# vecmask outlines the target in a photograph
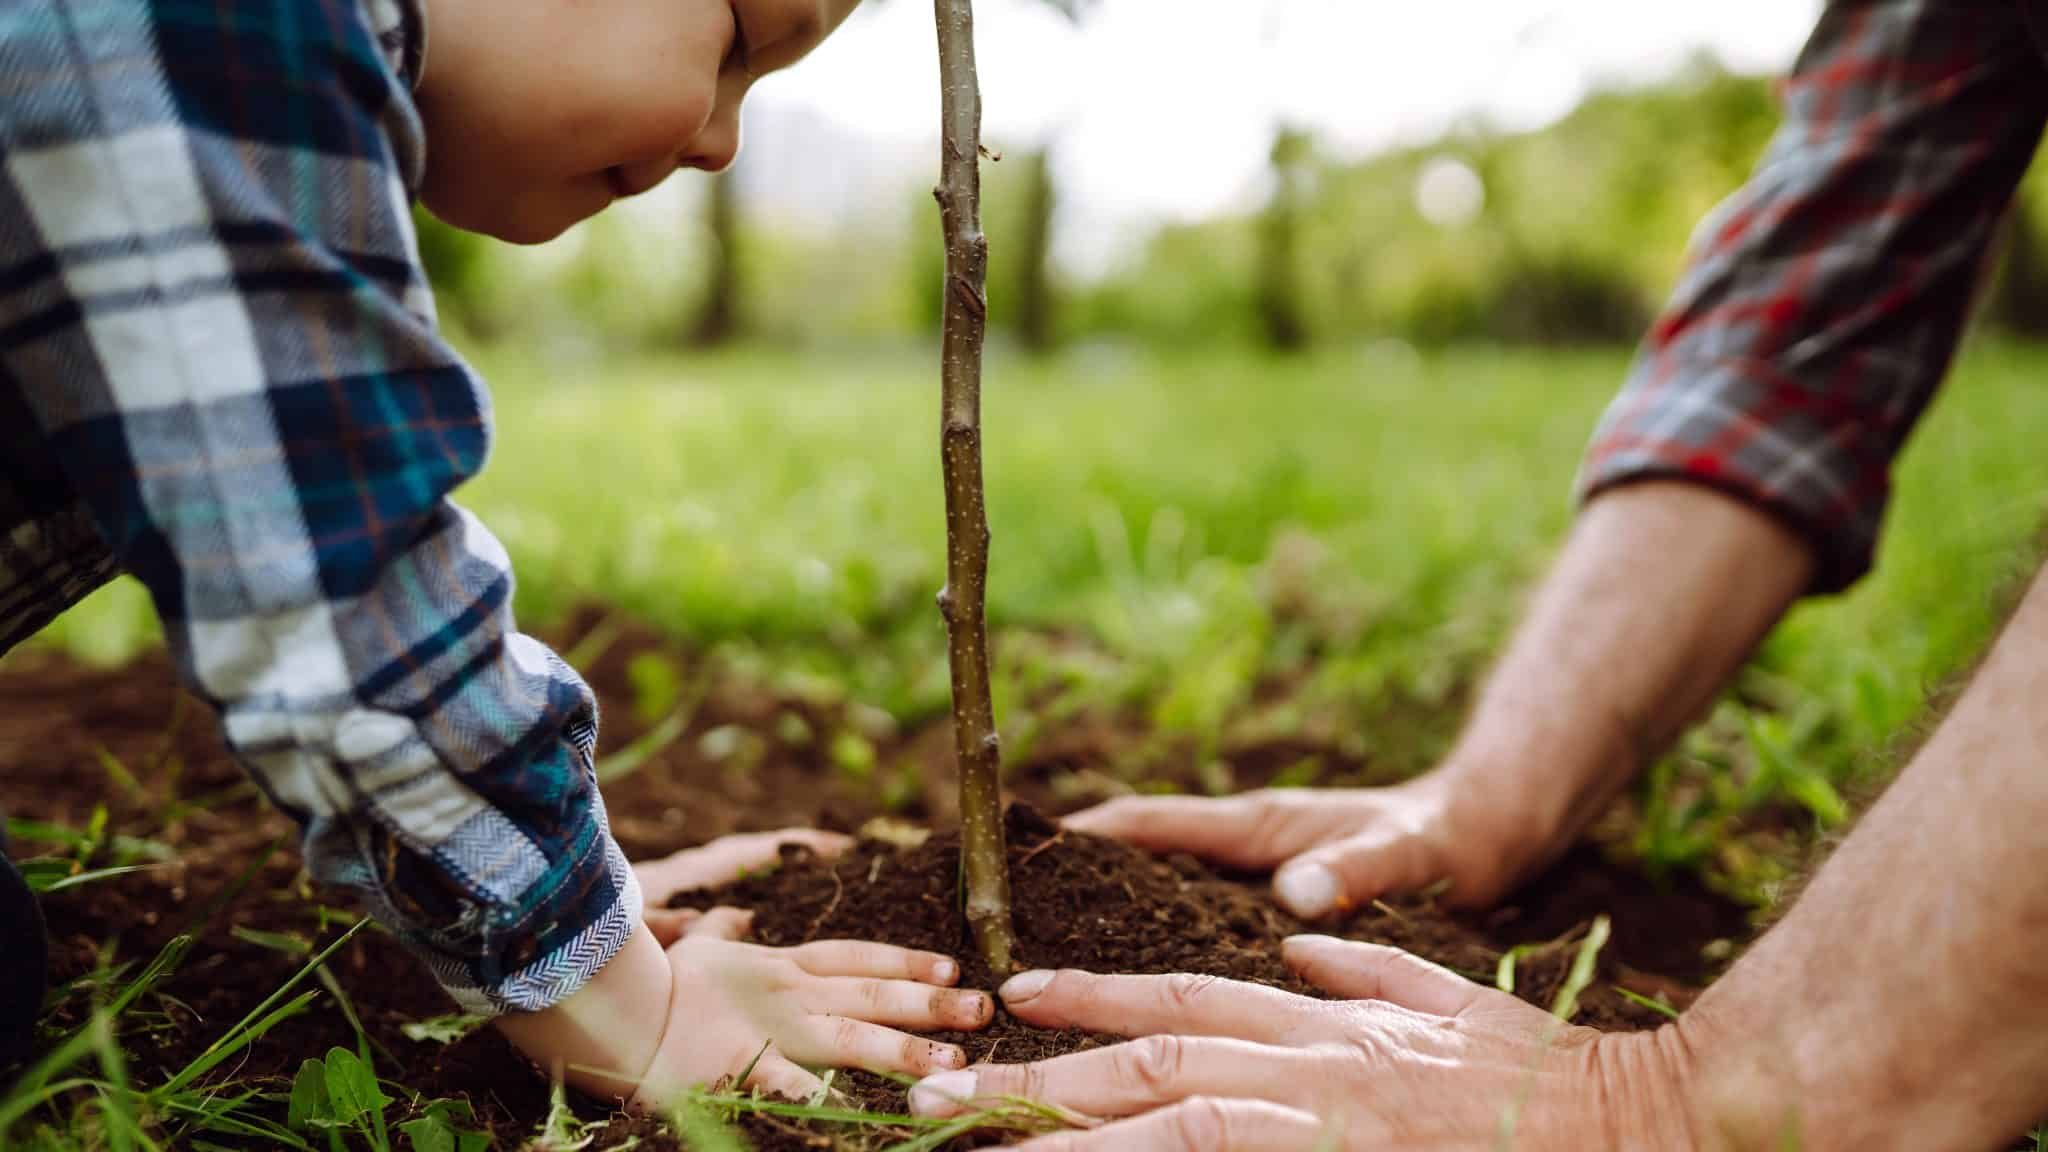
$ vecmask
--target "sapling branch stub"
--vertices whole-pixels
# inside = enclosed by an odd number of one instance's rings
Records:
[[[942,89],[942,176],[935,190],[945,239],[947,290],[943,293],[941,443],[947,519],[947,582],[938,599],[948,634],[956,756],[959,767],[964,908],[979,954],[999,979],[1010,974],[1014,948],[1000,789],[1000,750],[991,703],[985,597],[989,542],[982,471],[980,393],[987,307],[985,289],[989,246],[980,225],[981,104],[974,50],[972,0],[934,0]]]

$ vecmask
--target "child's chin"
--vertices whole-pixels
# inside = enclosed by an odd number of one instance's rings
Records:
[[[456,228],[518,245],[535,245],[554,240],[575,225],[599,213],[610,202],[608,198],[569,204],[507,201],[487,206],[440,203],[428,196],[423,205],[442,221]]]
[[[597,211],[571,215],[567,214],[524,216],[493,222],[488,226],[475,229],[502,241],[519,245],[538,245],[554,240],[575,225],[597,214]]]

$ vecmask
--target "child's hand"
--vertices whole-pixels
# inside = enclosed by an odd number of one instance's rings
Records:
[[[769,833],[733,835],[656,860],[638,862],[632,865],[643,889],[644,919],[664,948],[681,939],[684,929],[702,914],[694,910],[667,908],[668,901],[678,893],[721,886],[741,878],[745,873],[777,864],[780,850],[785,844],[803,847],[824,858],[836,857],[854,844],[847,836],[807,829],[791,829]]]
[[[894,1030],[976,1030],[993,1017],[993,1000],[984,993],[951,989],[958,965],[943,956],[866,942],[828,941],[781,949],[741,943],[750,917],[733,909],[716,909],[697,920],[666,954],[675,981],[662,1040],[631,1102],[639,1110],[656,1110],[688,1088],[747,1076],[739,1086],[801,1099],[823,1090],[823,1083],[804,1067],[857,1067],[916,1076],[965,1066],[963,1051]]]
[[[802,1099],[821,1089],[821,1081],[803,1067],[857,1067],[920,1076],[964,1066],[963,1052],[894,1030],[969,1030],[983,1027],[993,1016],[994,1002],[984,993],[953,990],[959,969],[946,957],[873,943],[834,940],[778,950],[741,942],[752,917],[731,907],[700,912],[662,907],[678,892],[721,885],[776,861],[782,844],[798,844],[827,857],[849,847],[849,838],[805,829],[732,837],[634,866],[643,888],[646,927],[576,996],[549,1011],[500,1017],[498,1029],[545,1069],[592,1095],[630,1097],[634,1108],[656,1110],[686,1090],[747,1076],[740,1086]]]

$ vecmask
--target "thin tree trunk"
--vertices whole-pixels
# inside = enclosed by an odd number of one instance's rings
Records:
[[[982,473],[980,390],[987,307],[985,288],[989,246],[980,224],[980,147],[981,103],[975,59],[971,0],[934,0],[942,83],[942,172],[935,194],[940,206],[946,246],[946,285],[942,339],[942,455],[947,512],[948,581],[938,600],[948,631],[955,740],[961,787],[962,848],[965,916],[982,957],[999,979],[1011,971],[1013,948],[1010,897],[1000,793],[1000,747],[993,720],[985,613],[985,589],[989,543]]]
[[[1299,351],[1308,345],[1309,333],[1304,314],[1298,251],[1302,209],[1302,170],[1308,159],[1309,139],[1305,134],[1284,124],[1277,130],[1271,153],[1271,169],[1274,181],[1273,194],[1261,222],[1258,290],[1259,310],[1268,347],[1286,353]]]
[[[711,175],[707,189],[706,216],[711,245],[712,265],[705,296],[688,334],[689,345],[701,348],[715,347],[732,342],[739,336],[741,327],[740,300],[743,288],[740,268],[739,213],[734,173],[729,170]]]
[[[1028,187],[1022,259],[1018,264],[1017,295],[1017,335],[1022,348],[1035,355],[1046,355],[1057,349],[1057,301],[1051,265],[1053,225],[1057,207],[1057,189],[1054,181],[1050,148],[1037,150],[1024,158]]]

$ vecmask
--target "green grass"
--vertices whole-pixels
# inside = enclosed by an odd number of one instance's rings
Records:
[[[1627,367],[1625,353],[1460,352],[1436,356],[1372,348],[1283,363],[1246,354],[1180,358],[1082,352],[1056,364],[993,363],[986,412],[994,622],[1012,628],[997,686],[1008,734],[1028,741],[1035,720],[1018,700],[1139,709],[1157,730],[1194,740],[1204,756],[1250,725],[1317,726],[1402,773],[1425,765],[1449,733],[1461,692],[1478,674],[1570,520],[1569,488],[1584,440]],[[933,596],[942,572],[934,367],[923,357],[834,361],[764,354],[554,365],[500,350],[479,357],[497,395],[499,430],[490,468],[462,497],[504,538],[520,574],[518,604],[528,623],[555,618],[580,601],[604,600],[798,690],[847,695],[915,722],[942,709],[947,685]],[[1653,862],[1697,866],[1728,854],[1728,822],[1769,803],[1790,803],[1827,822],[1842,816],[1838,785],[1868,778],[1938,684],[1967,665],[2000,619],[1999,592],[2024,571],[2048,508],[2048,353],[1989,346],[1969,356],[1907,453],[1880,571],[1848,596],[1804,607],[1774,636],[1746,684],[1747,707],[1729,706],[1653,779],[1641,847]],[[115,659],[149,638],[146,601],[126,586],[106,593],[53,627],[53,639],[88,657]],[[1253,708],[1253,688],[1281,677],[1298,688],[1279,711]]]

